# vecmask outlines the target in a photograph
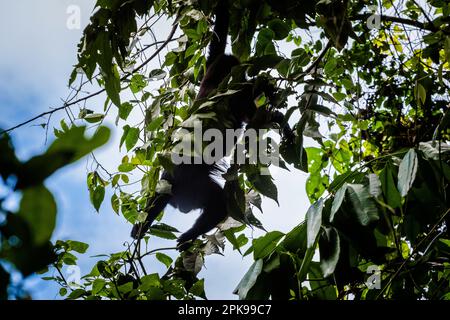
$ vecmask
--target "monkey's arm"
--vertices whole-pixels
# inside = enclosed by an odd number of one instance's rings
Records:
[[[172,195],[168,194],[157,194],[153,197],[148,199],[145,209],[144,209],[147,213],[147,217],[145,223],[139,223],[134,225],[130,235],[135,239],[141,239],[145,234],[152,224],[156,218],[164,209],[171,199]]]
[[[219,56],[225,53],[225,51],[227,40],[230,16],[228,6],[226,0],[219,0],[217,6],[215,10],[215,17],[214,28],[212,38],[209,47],[209,52],[206,64],[207,67],[211,65]]]
[[[210,231],[226,218],[227,214],[227,209],[225,193],[221,186],[210,178],[210,182],[204,187],[209,189],[209,199],[195,223],[192,227],[178,238],[178,250],[183,251],[190,247],[190,241],[194,240],[198,237]]]

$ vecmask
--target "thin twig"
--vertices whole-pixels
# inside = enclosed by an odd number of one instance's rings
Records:
[[[380,15],[381,19],[381,20],[385,21],[398,23],[408,25],[419,28],[420,29],[431,31],[437,31],[436,27],[430,24],[426,24],[422,22],[415,20],[393,16]],[[356,14],[349,18],[350,21],[357,21],[366,20],[374,14],[371,13],[365,13],[361,14]]]
[[[407,259],[405,259],[398,269],[392,276],[389,280],[388,282],[383,288],[378,295],[376,299],[380,298],[386,289],[390,286],[394,279],[395,279],[406,264],[418,250],[418,249],[422,244],[425,240],[427,240],[432,233],[438,228],[441,223],[450,212],[449,208],[441,217],[432,228],[424,238],[417,244],[413,250],[413,252],[409,255]]]
[[[53,264],[53,265],[62,279],[65,285],[70,289],[71,289],[71,287],[65,278],[60,269],[56,263]]]

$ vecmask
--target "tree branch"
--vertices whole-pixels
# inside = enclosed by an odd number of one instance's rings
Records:
[[[380,15],[381,19],[381,20],[403,24],[413,26],[420,29],[431,31],[436,31],[439,29],[434,26],[435,25],[429,24],[428,24],[418,21],[405,18],[398,17],[392,16]],[[350,21],[361,21],[366,20],[374,14],[371,13],[366,13],[362,14],[357,14],[349,18]]]

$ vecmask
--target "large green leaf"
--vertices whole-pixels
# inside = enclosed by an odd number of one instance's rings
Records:
[[[312,248],[316,241],[317,236],[320,230],[322,223],[322,212],[324,203],[321,197],[318,201],[311,205],[306,214],[307,228],[307,247],[308,249]]]
[[[97,186],[96,188],[91,191],[90,189],[90,199],[92,204],[98,213],[105,196],[105,188],[102,186]]]
[[[371,196],[366,186],[359,184],[347,184],[347,193],[355,214],[358,221],[361,225],[366,226],[373,222],[378,220],[379,218],[378,210],[375,202]]]
[[[248,293],[252,287],[253,287],[257,280],[263,269],[263,261],[264,260],[260,259],[254,262],[237,286],[233,293],[239,295],[239,299],[242,300],[246,299]]]
[[[320,264],[323,274],[325,278],[333,274],[340,257],[340,240],[338,232],[334,227],[325,227],[319,239]]]
[[[278,203],[278,194],[276,186],[273,181],[272,177],[269,175],[265,175],[258,173],[254,173],[252,174],[248,174],[248,179],[257,191],[265,196],[266,196],[272,199],[276,202]]]
[[[290,26],[283,21],[279,19],[274,19],[268,22],[269,29],[270,28],[274,33],[274,39],[277,40],[281,40],[288,36],[289,33],[291,29]]]
[[[69,245],[69,249],[77,252],[82,254],[86,252],[89,247],[89,245],[85,243],[77,241],[71,240],[69,240],[65,242]]]
[[[292,165],[296,168],[308,173],[308,155],[306,151],[303,147],[303,137],[301,136],[296,138],[293,140],[283,139],[280,144],[280,153],[286,162]]]
[[[322,300],[333,300],[337,299],[337,290],[333,284],[329,283],[328,279],[324,279],[324,277],[320,265],[320,263],[316,262],[312,262],[309,267],[308,277],[309,283],[313,292],[315,297]]]
[[[414,149],[410,149],[406,154],[400,163],[398,177],[398,182],[397,186],[401,196],[405,197],[412,186],[414,182],[417,173],[418,163],[417,155]]]
[[[297,276],[299,281],[301,282],[305,280],[307,275],[309,271],[309,268],[313,258],[315,252],[316,246],[318,239],[316,239],[316,240],[312,246],[307,249],[304,256],[303,257],[300,269]]]
[[[399,192],[395,184],[392,165],[388,163],[379,174],[381,185],[382,191],[388,205],[392,208],[397,208],[401,206],[401,202],[402,200]]]
[[[254,254],[254,258],[255,260],[262,259],[269,255],[276,247],[279,241],[284,235],[282,232],[277,231],[273,231],[268,233],[262,237],[258,238],[253,241]]]
[[[125,141],[127,151],[129,151],[135,146],[139,139],[139,135],[140,131],[139,128],[135,128],[133,127],[128,130],[127,135]]]
[[[287,249],[286,250],[297,253],[299,256],[303,256],[307,249],[307,223],[303,222],[297,226],[292,230],[286,234],[285,238],[282,243],[283,247]]]
[[[168,268],[169,268],[173,261],[173,259],[167,255],[163,253],[158,252],[157,254],[156,252],[156,258]]]
[[[333,222],[335,215],[341,206],[345,196],[347,188],[347,184],[345,182],[344,184],[336,193],[333,200],[330,216],[329,220],[331,221],[329,222]]]
[[[54,229],[56,220],[56,203],[50,191],[42,185],[24,190],[20,205],[19,213],[17,214],[27,222],[32,235],[33,245],[42,245],[48,242],[50,239]]]
[[[120,77],[116,66],[112,66],[110,71],[106,77],[105,75],[105,89],[107,94],[109,98],[116,106],[120,108],[121,104],[120,94],[121,88],[121,86]]]

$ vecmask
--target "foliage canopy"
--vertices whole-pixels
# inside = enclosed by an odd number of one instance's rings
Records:
[[[246,225],[262,228],[254,209],[261,209],[261,195],[277,201],[277,191],[270,176],[260,174],[263,164],[232,166],[225,176],[231,219],[224,222],[216,233],[196,242],[196,247],[174,261],[159,248],[144,253],[137,243],[98,262],[79,287],[72,289],[61,276],[53,278],[62,285],[61,294],[71,299],[186,299],[205,298],[204,279],[196,278],[207,255],[220,252],[224,238],[243,255],[253,255],[254,263],[234,291],[242,299],[450,299],[449,160],[449,139],[450,2],[441,0],[408,1],[386,0],[231,0],[231,23],[229,32],[232,52],[243,63],[232,72],[258,83],[267,83],[275,88],[273,95],[256,100],[257,107],[280,109],[296,132],[295,144],[280,143],[280,168],[306,171],[309,175],[305,188],[311,204],[304,221],[287,234],[272,231],[257,239],[250,240],[244,233]],[[221,120],[216,111],[246,84],[227,79],[207,104],[195,104],[196,90],[205,71],[205,51],[211,39],[214,1],[189,1],[99,0],[79,46],[78,62],[69,83],[84,85],[84,77],[97,83],[107,95],[104,111],[80,108],[79,120],[100,125],[107,116],[117,115],[116,124],[123,123],[120,146],[128,151],[114,174],[100,170],[88,173],[88,185],[94,207],[99,211],[107,186],[114,191],[111,201],[112,209],[131,223],[145,219],[143,208],[146,198],[157,190],[160,171],[171,167],[170,153],[174,145],[173,134],[197,116],[219,125]],[[56,268],[76,263],[72,251],[83,253],[78,244],[57,241]],[[158,222],[151,229],[144,242],[153,237],[175,240],[177,229]],[[141,259],[151,255],[167,267],[166,274],[148,273]],[[166,40],[156,41],[154,26],[160,18],[170,21],[173,27]],[[126,189],[134,172],[142,172],[141,192],[135,195]],[[131,113],[141,110],[143,122],[130,124]],[[45,243],[51,230],[42,230],[34,241]],[[160,58],[160,68],[149,70],[150,61]],[[27,174],[25,179],[43,181],[34,174]],[[16,161],[12,158],[5,161],[6,168]]]

